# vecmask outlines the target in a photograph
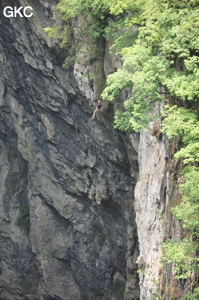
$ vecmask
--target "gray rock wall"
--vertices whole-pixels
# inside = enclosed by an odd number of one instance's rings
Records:
[[[161,244],[163,242],[164,230],[163,216],[165,211],[166,198],[168,197],[167,192],[167,158],[166,141],[164,136],[156,136],[151,134],[153,129],[154,123],[149,123],[149,130],[145,130],[141,133],[139,149],[139,178],[135,190],[135,199],[136,221],[138,229],[139,242],[140,246],[140,253],[137,261],[139,270],[140,282],[140,299],[145,300],[153,300],[158,293],[159,284]]]
[[[142,131],[140,136],[139,153],[139,177],[135,189],[135,203],[136,219],[139,241],[139,248],[140,252],[137,260],[139,272],[140,296],[140,300],[149,300],[160,299],[164,300],[171,299],[180,300],[187,292],[191,290],[191,282],[195,275],[190,273],[190,279],[175,279],[175,275],[172,271],[171,264],[163,264],[161,259],[162,249],[162,243],[169,239],[183,239],[187,234],[186,230],[182,230],[182,223],[171,214],[170,209],[181,202],[181,198],[179,192],[180,175],[183,167],[182,162],[174,160],[174,155],[179,149],[179,144],[180,138],[168,140],[166,136],[159,131],[160,123],[152,122],[148,125],[148,130]],[[156,114],[160,113],[160,108],[158,104],[156,110]]]
[[[61,66],[68,50],[60,50],[56,40],[51,40],[42,29],[54,23],[52,19],[54,1],[9,1],[3,0],[0,4],[1,21],[0,26],[0,129],[0,289],[0,299],[7,300],[43,299],[50,300],[102,300],[139,299],[139,293],[136,260],[138,256],[138,244],[135,221],[133,189],[138,170],[137,163],[137,153],[126,135],[113,129],[113,123],[110,116],[103,113],[94,120],[90,120],[93,109],[89,95],[93,95],[94,91],[82,91],[76,79],[79,75],[76,68],[75,79],[72,68],[65,72]],[[31,19],[19,18],[7,19],[1,14],[5,5],[28,5],[34,7],[34,15]]]

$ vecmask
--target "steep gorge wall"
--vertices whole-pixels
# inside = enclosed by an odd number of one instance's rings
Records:
[[[165,135],[160,132],[160,119],[158,123],[150,123],[147,130],[142,131],[140,136],[139,153],[139,177],[135,189],[135,200],[136,222],[138,231],[139,243],[139,256],[137,261],[138,265],[140,281],[140,300],[154,300],[158,299],[165,300],[169,299],[180,300],[185,294],[191,290],[191,278],[194,274],[190,274],[190,278],[186,279],[174,279],[175,275],[172,271],[170,263],[163,265],[161,260],[162,250],[162,243],[169,239],[176,239],[181,240],[186,236],[187,232],[182,229],[182,223],[171,214],[170,209],[181,202],[179,191],[180,173],[182,170],[182,161],[176,161],[173,156],[179,149],[179,138],[169,140]],[[157,105],[155,109],[158,115],[163,106]]]
[[[161,249],[161,244],[163,240],[164,233],[163,224],[161,221],[162,215],[165,209],[167,185],[166,176],[167,176],[166,161],[167,156],[165,146],[165,140],[161,140],[159,137],[151,135],[153,125],[151,122],[149,131],[144,131],[141,135],[139,157],[139,179],[136,185],[135,194],[135,199],[136,221],[138,228],[140,247],[140,254],[138,260],[140,275],[141,299],[152,299],[154,298],[152,294],[156,291],[157,287],[155,282],[158,278],[159,274],[159,261]]]
[[[41,299],[53,300],[57,299],[70,300],[97,300],[104,299],[117,300],[121,299],[132,300],[139,299],[139,292],[136,260],[138,256],[138,243],[134,209],[134,185],[137,175],[137,152],[130,141],[128,136],[113,129],[113,123],[109,113],[99,115],[97,120],[90,120],[94,106],[93,102],[95,92],[92,85],[80,84],[85,81],[80,69],[75,69],[75,76],[72,68],[65,72],[61,66],[68,52],[59,49],[56,41],[51,39],[44,33],[43,28],[54,22],[52,8],[56,1],[51,0],[9,1],[3,0],[0,4],[1,21],[0,36],[0,124],[0,178],[0,300]],[[27,19],[23,18],[7,19],[1,14],[5,5],[28,5],[34,8],[34,17]],[[21,209],[28,208],[26,212]]]
[[[57,1],[27,1],[3,0],[0,4],[1,21],[0,64],[1,71],[0,80],[0,254],[0,299],[5,300],[47,299],[80,300],[143,300],[168,299],[172,297],[177,300],[189,289],[189,281],[175,280],[169,266],[163,269],[160,265],[161,243],[168,238],[181,238],[184,234],[179,223],[169,212],[171,206],[178,195],[176,171],[179,167],[173,158],[178,143],[168,141],[165,136],[154,131],[154,124],[149,124],[149,130],[141,132],[138,152],[138,141],[136,135],[126,135],[113,129],[112,106],[105,112],[97,116],[97,120],[90,120],[95,104],[100,94],[101,86],[94,83],[93,77],[104,80],[105,76],[121,66],[120,58],[113,54],[109,54],[111,39],[107,44],[103,41],[97,46],[101,51],[99,57],[97,50],[94,58],[88,63],[90,52],[85,56],[80,54],[74,68],[66,71],[61,68],[64,58],[68,55],[67,50],[60,49],[57,41],[49,38],[42,28],[54,24],[52,7]],[[34,9],[34,16],[30,19],[6,19],[2,14],[3,7],[7,5],[31,5]],[[140,297],[139,292],[136,260],[138,264],[139,274]],[[22,209],[24,204],[28,211],[24,213]],[[103,62],[104,68],[99,69]],[[137,161],[139,161],[139,176]]]

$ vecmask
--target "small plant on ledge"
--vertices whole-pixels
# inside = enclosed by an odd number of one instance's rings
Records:
[[[30,224],[29,208],[27,203],[24,203],[19,206],[19,208],[20,216],[17,218],[16,225],[22,227],[27,230],[29,230]]]

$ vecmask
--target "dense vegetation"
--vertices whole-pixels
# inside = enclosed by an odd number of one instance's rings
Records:
[[[115,118],[115,127],[123,131],[139,130],[146,126],[149,121],[155,118],[153,114],[154,104],[164,100],[167,104],[162,112],[163,130],[169,138],[179,137],[181,141],[181,148],[174,156],[176,160],[183,160],[184,167],[181,176],[180,193],[182,197],[181,204],[172,208],[172,213],[182,222],[182,226],[188,231],[187,237],[182,241],[176,240],[167,241],[163,246],[164,251],[163,260],[171,264],[176,278],[188,278],[191,271],[199,272],[198,258],[199,224],[199,100],[199,0],[100,0],[60,0],[57,8],[66,23],[65,32],[71,32],[71,19],[83,15],[87,21],[87,28],[82,28],[79,35],[89,34],[95,39],[102,37],[108,38],[113,35],[118,50],[123,56],[123,68],[108,76],[106,87],[102,94],[102,99],[112,101],[121,94],[122,89],[131,88],[133,92],[125,103],[122,111],[117,111]],[[49,33],[53,36],[57,36],[62,38],[63,43],[70,41],[70,34],[65,34],[63,30],[48,28]],[[188,299],[198,299],[199,292],[196,284],[195,292]]]

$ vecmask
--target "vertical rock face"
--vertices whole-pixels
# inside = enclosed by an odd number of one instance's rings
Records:
[[[181,279],[176,280],[171,269],[171,265],[166,265],[162,266],[161,261],[162,250],[161,245],[166,239],[182,239],[186,234],[181,227],[180,221],[173,216],[170,211],[171,207],[180,202],[180,198],[178,190],[178,175],[182,169],[182,162],[175,161],[173,157],[174,153],[178,151],[179,143],[178,139],[175,141],[170,141],[159,131],[160,125],[156,123],[149,123],[149,129],[142,132],[140,136],[139,155],[139,178],[135,188],[135,200],[136,220],[138,232],[140,252],[137,260],[140,280],[140,299],[145,300],[164,299],[162,300],[173,299],[180,300],[190,289],[190,281]],[[159,113],[159,107],[156,112]]]
[[[55,41],[50,40],[42,30],[51,22],[53,1],[5,1],[0,2],[1,23],[0,34],[1,38],[0,51],[0,178],[0,300],[33,299],[62,300],[139,299],[138,279],[136,273],[136,261],[138,254],[138,249],[133,202],[133,185],[137,172],[137,154],[126,135],[114,130],[111,119],[104,114],[99,115],[96,120],[90,120],[92,109],[89,105],[89,100],[84,97],[78,86],[72,70],[64,71],[61,67],[63,59],[67,53],[62,53],[57,46]],[[6,19],[2,13],[5,5],[31,5],[34,10],[34,15],[31,19],[21,18]]]
[[[138,227],[138,231],[140,247],[140,254],[137,262],[139,270],[141,292],[140,299],[145,300],[154,299],[154,296],[157,291],[156,281],[158,281],[160,268],[159,264],[161,247],[160,246],[163,240],[164,229],[163,228],[162,216],[164,212],[166,199],[166,171],[167,171],[166,167],[167,159],[165,138],[160,136],[152,135],[154,124],[150,123],[148,131],[143,131],[140,138],[139,161],[139,179],[136,185],[135,194],[135,199],[136,221]]]

